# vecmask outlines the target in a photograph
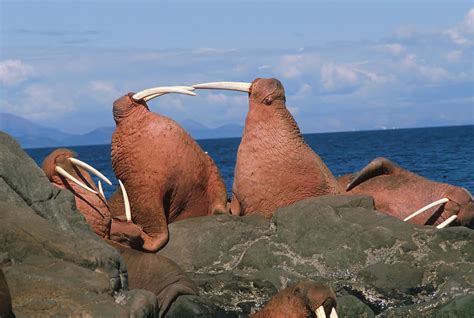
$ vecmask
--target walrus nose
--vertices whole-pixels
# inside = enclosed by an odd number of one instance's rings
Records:
[[[196,94],[192,92],[195,88],[187,86],[165,86],[161,87],[155,87],[146,89],[136,93],[131,97],[136,101],[143,100],[146,102],[152,99],[165,94],[170,93],[175,93],[188,95],[195,96]]]
[[[192,85],[193,88],[200,89],[217,89],[228,90],[245,92],[249,93],[250,91],[251,83],[243,82],[212,82],[208,83],[204,83]]]

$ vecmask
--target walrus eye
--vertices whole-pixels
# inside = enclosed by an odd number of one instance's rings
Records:
[[[273,98],[269,96],[265,98],[263,102],[265,105],[271,105],[273,101]]]

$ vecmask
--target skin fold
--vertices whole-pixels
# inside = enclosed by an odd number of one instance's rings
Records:
[[[231,208],[232,214],[237,215],[243,215],[257,213],[270,217],[277,208],[289,205],[304,198],[319,196],[327,194],[337,194],[343,192],[336,179],[318,155],[305,143],[297,124],[285,105],[285,93],[282,84],[276,79],[257,79],[252,82],[249,94],[249,109],[241,142],[239,146],[235,170]]]
[[[434,182],[402,168],[393,162],[385,158],[376,158],[358,173],[343,176],[338,179],[342,187],[347,187],[347,191],[354,194],[367,194],[373,196],[375,203],[375,209],[403,220],[417,210],[433,202],[443,198],[449,198],[449,202],[432,208],[416,216],[408,221],[420,225],[438,225],[453,215],[457,215],[457,219],[449,225],[464,225],[472,228],[474,224],[474,203],[471,195],[463,188],[443,183]]]
[[[168,224],[176,220],[219,213],[226,213],[227,195],[224,183],[214,162],[201,148],[184,129],[171,119],[149,111],[147,104],[143,101],[138,102],[131,98],[131,93],[120,98],[114,102],[113,111],[116,127],[112,139],[112,163],[115,174],[124,184],[129,196],[133,221],[141,226],[146,234],[144,238],[144,250],[151,252],[156,252],[166,244],[169,238]]]
[[[140,248],[143,244],[143,230],[138,226],[125,220],[123,204],[120,212],[116,211],[117,218],[112,218],[111,213],[105,199],[78,186],[56,173],[54,169],[58,165],[93,189],[97,190],[88,172],[71,164],[67,158],[75,157],[74,153],[67,149],[56,149],[43,161],[43,169],[52,183],[59,188],[69,190],[74,194],[77,208],[85,217],[92,229],[110,245],[114,247],[120,252],[127,267],[129,287],[148,290],[156,293],[160,309],[160,316],[167,311],[172,302],[180,295],[190,294],[197,295],[198,291],[195,285],[173,261],[161,255],[146,253],[132,248]]]
[[[317,308],[323,305],[327,317],[329,317],[332,310],[334,307],[336,310],[336,296],[330,288],[324,285],[310,281],[304,281],[282,290],[269,301],[262,310],[252,315],[251,318],[303,318],[316,317],[315,313]]]

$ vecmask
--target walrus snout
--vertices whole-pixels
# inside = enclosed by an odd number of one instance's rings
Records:
[[[262,103],[266,105],[270,105],[276,100],[282,100],[284,103],[286,99],[284,88],[282,84],[278,79],[272,78],[258,78],[253,81],[249,91],[250,97],[252,99],[259,103]]]
[[[127,117],[134,108],[140,105],[148,109],[148,107],[145,101],[143,100],[136,101],[131,97],[135,94],[133,93],[128,93],[128,94],[121,97],[114,101],[113,106],[113,115],[114,119],[117,124],[124,118]]]
[[[73,167],[71,163],[70,163],[68,159],[76,156],[76,153],[68,149],[61,148],[55,150],[50,154],[43,160],[42,168],[49,180],[51,180],[53,176],[57,175],[57,172],[55,170],[56,166],[60,166],[71,172],[73,171]]]

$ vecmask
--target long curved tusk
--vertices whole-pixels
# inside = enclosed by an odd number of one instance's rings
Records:
[[[403,221],[407,221],[416,216],[420,214],[433,207],[438,205],[443,204],[449,201],[449,199],[448,198],[445,198],[438,200],[429,204],[413,213],[404,219],[403,220]]]
[[[102,185],[100,180],[98,180],[98,188],[99,192],[104,199],[106,199],[105,195],[103,191]]]
[[[456,220],[457,216],[458,215],[453,215],[451,216],[447,219],[437,226],[436,227],[437,229],[441,229],[447,226],[451,223]]]
[[[121,180],[119,179],[118,181],[122,191],[123,198],[125,209],[126,218],[128,222],[132,222],[130,205],[127,193],[123,184]]]
[[[92,189],[74,177],[67,172],[62,168],[58,166],[56,166],[55,169],[56,172],[61,175],[65,178],[75,183],[86,190],[91,192],[95,194],[98,194],[98,192]]]
[[[250,91],[251,83],[241,82],[213,82],[209,83],[204,83],[193,85],[191,86],[197,89],[218,89],[229,90],[247,92],[247,93]]]
[[[325,311],[323,306],[321,306],[317,308],[315,312],[317,318],[326,318],[326,316]]]
[[[154,94],[141,98],[146,102],[155,98],[163,95],[168,93],[156,93],[158,94]],[[191,91],[195,90],[194,89],[193,87],[187,86],[172,86],[175,88]]]
[[[335,308],[333,307],[330,314],[330,318],[338,318],[338,315]]]
[[[70,157],[69,159],[72,163],[85,169],[96,175],[96,176],[100,178],[105,182],[110,185],[112,185],[112,182],[100,172],[96,169],[90,165],[78,159]]]
[[[163,87],[157,87],[146,89],[136,93],[132,96],[133,99],[137,101],[149,96],[154,95],[152,98],[160,96],[164,94],[171,93],[176,93],[194,96],[197,95],[191,91],[195,90],[194,89],[193,87],[179,86],[171,86],[165,87],[167,86]],[[146,99],[150,101],[151,98]]]

